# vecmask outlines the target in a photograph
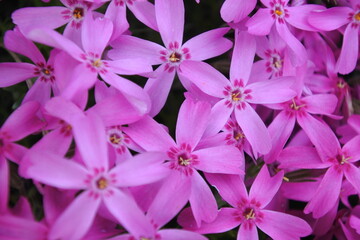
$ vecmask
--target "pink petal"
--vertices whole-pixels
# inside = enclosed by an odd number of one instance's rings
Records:
[[[237,121],[239,125],[242,129],[247,139],[250,143],[254,150],[255,151],[264,154],[268,153],[271,149],[271,139],[268,131],[265,125],[262,120],[252,107],[247,103],[245,101],[245,107],[241,110],[235,109],[235,116]]]
[[[219,72],[214,68],[208,64],[203,62],[192,61],[184,61],[181,65],[181,74],[185,76],[204,92],[212,96],[218,97],[220,98],[224,97],[222,92],[225,86],[229,85],[229,81]]]
[[[203,33],[197,36],[192,38],[185,43],[182,48],[188,48],[191,55],[191,60],[195,60],[200,61],[204,60],[221,55],[222,54],[230,49],[232,45],[231,41],[223,37],[229,30],[229,28],[217,28],[219,29],[214,29]]]
[[[198,156],[199,163],[194,166],[196,168],[204,172],[211,173],[239,174],[243,174],[245,173],[241,170],[244,169],[244,163],[243,154],[239,150],[239,149],[233,146],[221,146],[217,147],[214,147],[198,150],[192,153]],[[226,161],[223,160],[226,159]]]
[[[322,159],[326,159],[327,157],[331,157],[336,155],[338,150],[340,147],[337,139],[335,135],[332,131],[329,126],[321,122],[313,117],[308,113],[304,113],[302,116],[298,116],[297,119],[299,124],[305,132],[313,144],[314,144]]]
[[[253,65],[255,55],[256,47],[256,43],[255,38],[251,35],[245,32],[238,32],[235,36],[235,44],[232,57],[230,69],[230,79],[232,82],[236,79],[238,80],[242,79],[244,82],[244,86],[248,82],[251,71],[252,63]]]
[[[257,240],[259,239],[257,230],[256,226],[252,225],[249,227],[245,227],[245,225],[243,224],[241,224],[237,235],[237,239],[255,240]]]
[[[326,168],[331,166],[331,163],[327,162],[322,162],[315,148],[311,147],[301,146],[292,146],[294,147],[289,147],[283,150],[280,154],[278,158],[278,160],[280,163],[279,167],[281,168],[310,169],[321,169]]]
[[[285,41],[287,45],[290,49],[290,53],[292,56],[291,61],[294,66],[299,66],[303,64],[307,59],[307,53],[304,47],[301,43],[290,31],[286,23],[280,23],[276,22],[276,27],[277,31],[282,39]]]
[[[23,239],[32,240],[47,239],[48,228],[42,223],[20,217],[13,216],[8,214],[0,214],[0,238],[4,240],[18,240]]]
[[[87,14],[83,21],[82,30],[82,39],[83,49],[88,53],[92,53],[101,55],[108,43],[112,34],[113,30],[113,25],[110,19],[104,18],[99,18],[93,19],[93,15],[92,17],[91,14]]]
[[[344,173],[346,178],[356,190],[358,194],[359,192],[360,194],[360,184],[359,186],[360,178],[360,169],[352,164],[350,163],[351,164],[347,164],[346,168],[344,169]],[[358,146],[360,146],[359,144]]]
[[[315,194],[316,191],[320,183],[319,181],[314,181],[316,182],[284,182],[281,187],[281,193],[287,198],[299,201],[307,202],[311,200]]]
[[[264,36],[269,34],[273,25],[275,21],[274,20],[271,16],[270,11],[269,9],[265,9],[261,8],[246,22],[246,26],[248,27],[248,33],[259,36]]]
[[[33,29],[37,28],[41,28],[46,27],[44,28],[54,29],[66,24],[69,20],[62,17],[62,12],[68,9],[64,7],[53,6],[49,7],[33,7],[23,8],[19,9],[12,14],[12,18],[14,23],[20,27],[20,29],[26,32]]]
[[[185,205],[189,199],[191,191],[191,179],[183,174],[175,170],[171,175],[164,179],[163,184],[149,208],[147,215],[155,224],[160,227],[164,225],[179,213],[179,212]],[[163,210],[166,209],[166,211]]]
[[[111,42],[121,36],[122,36],[123,33],[129,29],[129,24],[126,18],[126,13],[127,7],[126,9],[126,4],[120,5],[119,5],[114,1],[110,1],[110,2],[107,8],[104,17],[110,19],[113,23],[113,30],[112,35],[110,41]]]
[[[236,220],[237,219],[233,216],[237,213],[238,209],[228,208],[224,208],[220,209],[216,218],[213,222],[209,223],[203,222],[200,228],[198,228],[192,225],[191,227],[187,225],[186,224],[185,219],[182,219],[182,215],[181,213],[178,219],[178,220],[182,226],[183,226],[187,229],[195,231],[199,233],[205,234],[210,233],[219,233],[226,232],[238,226],[239,226],[240,222]]]
[[[263,220],[256,223],[259,228],[265,233],[274,239],[300,239],[300,237],[304,237],[311,234],[312,230],[310,226],[307,222],[300,218],[292,215],[274,211],[268,210],[262,210],[261,213],[263,213]]]
[[[112,42],[111,45],[114,48],[109,51],[108,55],[111,59],[115,60],[120,59],[139,59],[143,62],[149,63],[150,65],[154,65],[159,64],[163,62],[160,58],[160,51],[164,51],[165,48],[155,43],[142,39],[131,36],[126,35],[122,35]]]
[[[325,31],[329,31],[337,29],[349,22],[348,17],[349,13],[353,12],[352,8],[346,7],[333,7],[323,11],[315,11],[310,13],[308,17],[308,22],[314,27],[321,30]],[[331,19],[331,21],[328,20]]]
[[[261,208],[265,207],[273,198],[277,192],[281,185],[283,180],[284,172],[282,171],[276,174],[276,175],[272,177],[271,178],[266,165],[264,165],[258,174],[256,178],[251,187],[249,194],[249,199],[254,199],[261,203]]]
[[[342,74],[347,74],[351,72],[355,69],[357,61],[358,56],[358,52],[359,46],[358,47],[359,35],[359,31],[357,27],[352,27],[352,24],[349,24],[346,28],[344,34],[343,43],[339,58],[338,59],[336,66],[336,71],[337,71]]]
[[[76,118],[80,117],[81,116],[85,116],[83,111],[77,107],[74,103],[68,100],[61,97],[54,97],[46,103],[45,108],[47,112],[48,113],[53,116],[63,120],[67,122],[69,124],[73,124]]]
[[[151,183],[162,179],[168,175],[170,170],[162,164],[168,157],[165,153],[151,152],[146,152],[137,155],[134,157],[117,165],[116,167],[111,170],[109,174],[115,174],[117,182],[116,181],[115,186],[122,187],[138,186]]]
[[[176,127],[176,141],[178,145],[185,143],[190,145],[193,150],[200,140],[207,126],[207,122],[209,121],[210,113],[210,104],[206,102],[195,102],[190,99],[186,99],[181,106],[179,111],[178,116]]]
[[[355,162],[360,159],[360,147],[359,149],[360,143],[360,137],[359,135],[353,138],[343,146],[342,150],[347,156],[351,157],[349,160],[349,162]]]
[[[30,39],[46,45],[54,47],[58,49],[63,50],[78,61],[82,62],[84,60],[80,57],[83,53],[83,52],[75,43],[54,30],[46,29],[34,29],[29,32],[26,36]]]
[[[233,109],[226,106],[225,103],[228,99],[223,99],[218,102],[212,107],[210,117],[207,128],[205,131],[204,135],[207,136],[212,136],[218,133],[225,125],[233,111]]]
[[[222,19],[226,22],[239,22],[249,15],[251,11],[255,8],[256,2],[256,0],[245,0],[241,1],[237,0],[225,0],[220,10],[220,12]]]
[[[31,101],[36,101],[40,103],[41,105],[45,105],[45,104],[51,97],[51,83],[47,83],[38,79],[37,79],[34,84],[29,90],[25,96],[23,100],[23,103]]]
[[[189,231],[178,229],[164,229],[166,230],[161,230],[157,233],[161,236],[161,239],[166,240],[190,240],[188,239],[195,240],[206,240],[207,238],[197,233]]]
[[[313,95],[302,98],[302,100],[306,105],[306,111],[313,114],[324,114],[324,115],[328,114],[332,114],[334,111],[338,102],[338,100],[336,96],[331,94],[315,94],[317,95]]]
[[[14,30],[10,30],[5,33],[4,40],[4,44],[6,48],[16,53],[18,53],[27,57],[32,60],[35,64],[41,63],[45,63],[45,60],[41,53],[34,43],[29,40],[20,32],[19,28],[15,28]]]
[[[155,13],[155,9],[154,5],[147,1],[136,1],[132,4],[127,5],[129,9],[130,9],[137,19],[149,27],[156,31],[159,31],[157,25]]]
[[[100,168],[98,169],[104,168],[106,172],[108,168],[109,163],[108,156],[108,152],[105,131],[105,127],[103,123],[99,117],[96,114],[88,112],[86,117],[80,116],[74,120],[73,127],[73,132],[77,148],[78,148],[81,154],[83,160],[86,165],[89,169]]]
[[[36,76],[35,71],[35,66],[31,64],[27,63],[18,62],[16,63],[8,62],[10,63],[0,63],[0,77],[1,75],[0,87],[6,87],[14,85],[18,83],[34,77]]]
[[[101,74],[101,76],[104,80],[106,82],[112,86],[113,87],[117,89],[128,98],[129,101],[135,101],[138,106],[142,106],[144,112],[148,112],[149,104],[150,106],[150,101],[149,97],[142,88],[135,83],[116,74],[112,72],[108,72],[105,74]]]
[[[342,183],[343,173],[336,170],[335,167],[332,167],[327,170],[314,196],[304,209],[304,213],[309,214],[307,213],[313,212],[313,218],[319,218],[323,216],[333,208],[339,197],[341,187]]]
[[[101,202],[101,198],[95,198],[89,196],[89,191],[85,191],[74,200],[67,208],[57,220],[52,227],[49,234],[49,239],[81,239],[86,233],[89,229],[95,217],[97,211]]]
[[[81,189],[86,188],[87,185],[85,181],[88,174],[88,171],[82,166],[77,163],[67,159],[65,159],[53,153],[46,151],[41,151],[38,149],[30,151],[24,158],[21,163],[20,167],[20,171],[21,175],[52,186],[65,189]]]
[[[327,9],[320,5],[314,4],[307,4],[303,5],[294,7],[289,7],[285,8],[288,10],[289,17],[286,18],[286,21],[291,25],[299,29],[301,29],[307,31],[316,31],[318,24],[314,25],[316,26],[314,27],[308,23],[308,17],[311,16],[313,10],[314,11],[324,10]]]
[[[96,112],[100,117],[106,126],[110,126],[121,125],[132,123],[142,118],[142,117],[146,112],[147,108],[143,108],[143,104],[139,104],[135,101],[131,102],[122,94],[116,94],[116,95],[106,98],[99,102],[90,109],[89,108],[88,112]]]
[[[191,192],[189,200],[194,217],[197,223],[198,227],[200,227],[202,221],[209,222],[207,223],[214,221],[218,213],[216,200],[209,187],[201,176],[197,171],[194,171],[191,178]]]
[[[218,191],[223,200],[224,200],[229,203],[229,204],[235,208],[238,206],[239,202],[243,199],[248,199],[248,194],[244,183],[240,176],[241,175],[227,174],[205,174],[206,178],[212,186],[214,186]]]
[[[5,158],[14,162],[15,163],[20,164],[20,162],[25,154],[28,152],[28,149],[25,147],[21,145],[14,143],[7,143],[9,150],[10,151],[5,151],[4,154]]]
[[[153,70],[150,64],[146,62],[144,62],[140,59],[118,59],[120,60],[108,61],[107,60],[108,67],[109,65],[109,70],[118,74],[126,75],[130,75],[153,72]],[[101,74],[104,75],[106,74]]]
[[[163,41],[165,46],[169,47],[170,42],[177,42],[181,47],[182,43],[184,24],[184,5],[183,0],[174,0],[170,1],[166,0],[158,0],[155,4],[155,11],[157,23],[158,28]]]
[[[2,194],[1,193],[0,200],[0,213],[4,213],[7,209],[8,203],[9,197],[8,199],[9,193],[9,180],[10,182],[9,173],[9,169],[7,161],[1,154],[0,156],[0,190]]]
[[[271,163],[275,161],[277,159],[280,152],[282,150],[290,136],[294,128],[296,120],[296,116],[292,116],[286,113],[286,111],[281,111],[275,118],[270,125],[268,129],[271,137],[272,144],[272,148],[270,152],[266,155],[265,154],[264,161],[267,163]]]
[[[168,72],[170,71],[165,70],[165,64],[163,64],[155,70],[155,76],[157,77],[149,78],[144,88],[145,92],[148,93],[149,96],[151,100],[151,108],[149,114],[151,116],[155,116],[158,114],[165,104],[171,88],[175,75],[175,71]]]
[[[22,105],[18,108],[8,117],[6,121],[3,125],[1,129],[2,132],[6,132],[9,137],[9,141],[16,141],[21,139],[41,129],[44,124],[36,115],[40,108],[40,105],[36,102],[27,102]]]
[[[148,151],[160,151],[164,152],[168,151],[171,147],[175,147],[176,145],[174,141],[164,129],[163,127],[150,117],[146,116],[139,121],[131,125],[127,128],[123,129],[126,134],[138,144],[143,148]]]
[[[252,98],[247,101],[251,103],[264,104],[268,104],[281,103],[287,101],[296,96],[296,92],[289,88],[294,84],[293,77],[283,77],[276,80],[267,81],[263,81],[250,84],[245,89],[252,89],[251,96]],[[273,89],[270,92],[269,89]]]
[[[148,235],[152,235],[155,230],[142,211],[137,205],[134,200],[116,188],[111,188],[112,194],[103,198],[105,204],[107,208],[111,213],[121,224],[127,231],[137,238],[141,236]]]

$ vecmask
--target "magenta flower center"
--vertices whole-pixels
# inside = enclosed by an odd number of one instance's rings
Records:
[[[284,23],[284,18],[289,17],[288,11],[289,10],[285,9],[285,3],[280,0],[275,0],[270,3],[271,8],[270,12],[273,18],[278,20],[279,23]]]
[[[115,145],[116,145],[120,144],[122,139],[121,136],[117,135],[119,134],[113,133],[115,134],[111,134],[109,137],[109,139],[110,143],[111,143]]]
[[[256,215],[255,217],[255,212],[253,208],[246,208],[244,212],[243,211],[243,216],[244,216],[246,220],[253,219],[255,219]]]
[[[250,229],[254,226],[256,222],[261,222],[263,218],[263,214],[260,210],[260,203],[254,199],[250,200],[246,199],[242,199],[238,205],[238,211],[234,214],[235,220],[241,222],[243,225],[245,229]]]
[[[180,64],[183,60],[190,59],[191,57],[190,53],[188,48],[181,48],[180,44],[177,42],[170,42],[167,50],[164,50],[160,51],[160,58],[165,64],[165,70],[169,72],[171,72],[175,70]]]
[[[182,153],[179,155],[177,160],[178,160],[179,165],[183,166],[187,166],[191,164],[192,159],[191,155],[185,152],[186,153]]]
[[[107,72],[108,64],[106,61],[101,60],[101,56],[98,54],[91,52],[87,53],[89,54],[82,54],[81,57],[85,62],[87,67],[93,72],[101,73],[104,74]]]
[[[177,170],[188,176],[192,174],[193,173],[193,169],[192,167],[197,164],[198,164],[198,157],[190,152],[193,150],[191,149],[190,145],[184,143],[179,146],[181,147],[172,147],[167,153],[170,159],[169,168],[172,169]]]
[[[37,64],[34,70],[34,74],[38,75],[40,80],[40,81],[47,82],[53,82],[55,81],[55,77],[53,73],[54,72],[54,68],[50,65],[47,65],[43,63],[37,63]]]
[[[347,157],[343,154],[338,154],[336,157],[337,162],[341,165],[343,165],[349,162],[347,161],[352,158],[351,157]]]
[[[234,107],[234,106],[238,108],[239,109],[244,109],[246,105],[245,101],[252,98],[250,94],[252,90],[244,88],[243,80],[235,80],[233,86],[227,85],[229,86],[226,86],[223,92],[223,93],[228,100],[225,103],[226,106],[230,108]]]
[[[301,104],[300,102],[296,101],[293,99],[292,98],[292,103],[290,104],[290,108],[296,111],[297,111],[301,108],[305,106],[305,104]]]
[[[116,150],[119,154],[121,154],[125,152],[127,148],[126,144],[129,143],[130,143],[130,141],[127,135],[124,134],[119,127],[114,127],[107,130],[107,140]]]
[[[182,56],[181,54],[177,52],[173,52],[169,57],[169,61],[173,63],[176,63],[181,61],[182,57]]]
[[[360,5],[357,5],[356,8],[357,10],[355,12],[349,13],[348,19],[351,23],[351,27],[356,28],[360,25]]]

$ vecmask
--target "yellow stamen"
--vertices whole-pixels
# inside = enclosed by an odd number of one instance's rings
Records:
[[[98,68],[99,67],[102,65],[101,59],[96,59],[96,60],[92,62],[92,64],[93,66]]]
[[[75,8],[73,12],[73,17],[77,19],[81,19],[83,16],[83,9],[81,8]]]
[[[360,21],[360,12],[354,15],[354,19],[357,21]]]
[[[340,164],[342,165],[349,162],[347,161],[352,158],[350,157],[345,158],[345,157],[343,154],[342,157]]]
[[[105,189],[108,185],[108,181],[104,178],[103,177],[99,179],[96,183],[98,188],[101,189]]]
[[[280,10],[276,9],[275,12],[278,16],[280,16],[284,13]]]
[[[247,220],[255,218],[255,214],[253,210],[252,208],[248,214],[245,215],[247,216],[245,216]]]
[[[114,144],[119,144],[121,142],[121,138],[119,136],[115,135],[111,135],[110,138],[110,142]]]
[[[290,181],[289,178],[288,178],[284,176],[283,179],[284,181],[289,182]]]
[[[179,161],[180,165],[184,166],[188,166],[190,164],[190,160],[192,159],[183,159],[183,157],[179,157]]]
[[[234,101],[238,101],[242,98],[238,97],[240,94],[240,92],[236,93],[232,93],[231,96],[232,100]]]
[[[337,87],[341,89],[342,89],[346,86],[345,82],[341,81],[340,80],[337,84]]]
[[[176,62],[180,61],[180,59],[177,55],[176,52],[174,52],[170,55],[169,60],[172,62]]]
[[[293,102],[290,106],[291,108],[295,110],[299,110],[300,108],[306,106],[304,105],[300,105],[298,107],[296,103],[293,98],[292,101]]]
[[[47,69],[44,69],[43,72],[44,74],[49,75],[50,75],[51,72]]]
[[[244,134],[240,133],[236,133],[236,135],[234,137],[235,140],[240,140],[238,139],[243,138],[246,136]]]

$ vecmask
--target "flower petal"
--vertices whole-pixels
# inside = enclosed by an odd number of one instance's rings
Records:
[[[157,233],[161,236],[161,239],[166,240],[190,240],[188,239],[195,240],[206,240],[207,238],[197,233],[189,231],[178,229],[163,229],[165,230],[161,230]]]
[[[237,235],[237,239],[242,240],[240,239],[253,240],[257,240],[259,239],[258,235],[257,228],[256,226],[251,224],[249,227],[249,225],[245,226],[245,224],[241,224]]]
[[[0,74],[1,78],[0,83],[0,87],[6,87],[14,85],[18,83],[34,77],[36,76],[35,71],[35,66],[31,64],[27,63],[20,62],[12,63],[14,62],[8,63],[0,63]]]
[[[261,206],[261,208],[265,207],[273,198],[277,192],[281,185],[283,180],[284,172],[282,171],[276,174],[273,178],[272,176],[271,178],[266,165],[264,165],[258,174],[256,178],[251,187],[249,194],[249,199],[255,199],[260,202]]]
[[[311,12],[308,16],[308,21],[311,25],[320,30],[327,31],[329,31],[337,29],[349,22],[348,17],[349,14],[354,11],[351,8],[347,7],[333,7],[323,11],[317,11]],[[331,19],[331,21],[328,20]]]
[[[316,31],[317,29],[318,24],[314,25],[316,26],[314,27],[308,23],[308,18],[310,14],[310,17],[313,12],[312,11],[326,10],[324,9],[327,9],[320,5],[316,4],[304,4],[306,5],[302,5],[293,7],[287,7],[289,17],[286,18],[286,21],[291,25],[299,29],[301,29],[307,31]]]
[[[195,60],[200,61],[204,60],[221,55],[222,54],[230,49],[232,45],[231,41],[223,37],[229,30],[229,28],[217,28],[219,29],[214,29],[203,33],[197,36],[192,38],[185,43],[182,48],[188,48],[191,56],[190,60]]]
[[[348,163],[344,171],[344,173],[346,178],[356,190],[358,194],[359,192],[360,194],[360,169],[352,164],[350,163],[349,165]]]
[[[351,72],[355,69],[358,57],[358,53],[359,45],[358,47],[359,36],[359,32],[358,27],[352,27],[352,24],[349,24],[346,28],[345,30],[343,39],[343,43],[339,57],[335,67],[336,71],[337,71],[342,74],[347,74]]]
[[[129,9],[130,9],[137,19],[149,27],[156,31],[159,31],[157,25],[155,13],[155,9],[154,5],[147,1],[136,1],[132,3],[134,4],[129,4],[127,5]]]
[[[103,199],[105,204],[107,208],[111,213],[121,224],[127,231],[137,238],[141,236],[148,235],[152,235],[155,230],[154,228],[148,220],[145,215],[132,198],[131,198],[116,188],[112,188],[111,191],[112,191],[110,196],[105,196]]]
[[[71,160],[65,159],[53,153],[43,150],[37,149],[28,152],[25,156],[20,165],[20,170],[21,175],[41,182],[46,184],[60,188],[67,189],[84,189],[87,185],[85,181],[87,176],[88,172],[84,167],[75,162]]]
[[[207,126],[207,122],[209,121],[210,113],[210,104],[206,102],[201,101],[195,102],[191,99],[186,99],[181,106],[178,114],[178,118],[176,126],[176,141],[179,146],[184,143],[190,145],[193,150],[200,140]]]
[[[193,214],[199,228],[201,225],[202,221],[209,222],[207,223],[214,221],[218,213],[216,200],[209,187],[201,176],[197,171],[194,171],[191,177],[191,192],[189,200],[190,204]]]
[[[349,162],[355,162],[360,159],[360,147],[359,149],[360,143],[360,136],[356,136],[344,145],[342,149],[343,153],[344,153],[348,156],[352,158],[349,159]]]
[[[252,107],[247,103],[245,101],[245,108],[239,110],[235,107],[235,116],[237,121],[239,125],[243,131],[247,139],[250,143],[254,150],[255,151],[264,154],[268,153],[271,149],[271,139],[267,129],[265,125],[262,120]]]
[[[166,0],[159,0],[155,2],[155,11],[157,23],[158,28],[163,41],[168,49],[171,42],[177,42],[181,47],[182,43],[184,24],[184,18],[185,12],[183,0],[174,0],[170,1]]]
[[[196,168],[204,172],[211,173],[239,174],[244,174],[243,170],[244,168],[244,161],[243,154],[239,150],[239,149],[233,146],[221,146],[217,147],[206,148],[192,152],[198,156],[199,163],[194,166]]]
[[[218,191],[221,197],[232,206],[235,208],[238,206],[239,202],[243,199],[248,199],[248,194],[244,183],[240,176],[241,175],[229,174],[205,174],[206,178],[212,186],[214,186]]]
[[[307,222],[300,218],[292,215],[274,211],[268,210],[262,210],[263,217],[262,221],[256,223],[259,228],[265,233],[274,239],[299,239],[300,237],[304,237],[311,234],[312,230],[310,226]]]
[[[335,167],[332,167],[327,170],[314,196],[304,209],[304,213],[309,214],[307,213],[313,212],[313,218],[319,218],[323,216],[332,209],[338,200],[342,183],[343,173],[336,170]]]
[[[205,131],[204,135],[207,136],[212,136],[216,134],[224,127],[226,123],[229,119],[233,111],[233,108],[228,107],[224,104],[227,100],[228,99],[223,99],[218,102],[212,107],[209,122],[208,120],[207,128]]]
[[[220,10],[220,12],[222,19],[226,22],[235,22],[235,23],[239,22],[249,15],[251,12],[255,7],[257,1],[255,0],[225,0]]]
[[[251,34],[255,35],[264,36],[269,34],[273,25],[275,21],[274,20],[271,16],[270,11],[269,9],[265,9],[261,8],[246,22],[246,26],[248,27],[248,32]]]
[[[94,198],[89,196],[89,191],[85,191],[74,200],[61,215],[53,225],[50,231],[49,236],[50,239],[67,239],[71,240],[80,239],[84,236],[89,229],[95,217],[97,211],[101,202],[101,198]]]
[[[219,72],[214,68],[208,64],[203,62],[193,61],[187,60],[189,61],[184,61],[181,65],[181,74],[185,76],[204,92],[212,96],[218,97],[220,98],[224,97],[223,93],[224,87],[231,83]]]
[[[314,95],[303,97],[302,100],[306,105],[306,111],[313,114],[324,114],[324,115],[328,114],[332,114],[334,111],[338,102],[338,100],[336,96],[331,94],[314,94]]]
[[[116,167],[111,170],[109,174],[116,174],[116,182],[114,185],[119,187],[123,187],[138,186],[158,181],[162,179],[169,174],[169,169],[165,167],[162,163],[167,159],[167,155],[165,153],[151,152],[146,152],[137,155],[128,160],[118,164]]]

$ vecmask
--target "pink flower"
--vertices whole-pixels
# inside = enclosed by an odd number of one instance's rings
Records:
[[[284,213],[265,209],[278,190],[282,182],[284,172],[280,172],[273,177],[270,177],[266,164],[262,168],[252,185],[249,194],[248,194],[244,183],[239,176],[234,175],[206,174],[208,181],[217,188],[222,198],[232,206],[232,208],[222,208],[219,213],[217,218],[211,223],[205,223],[197,230],[192,223],[191,216],[184,214],[177,219],[181,225],[200,233],[218,233],[227,231],[235,227],[240,225],[237,237],[238,240],[245,239],[258,239],[257,227],[265,233],[275,240],[286,239],[297,239],[309,235],[312,231],[308,223],[300,218]]]

